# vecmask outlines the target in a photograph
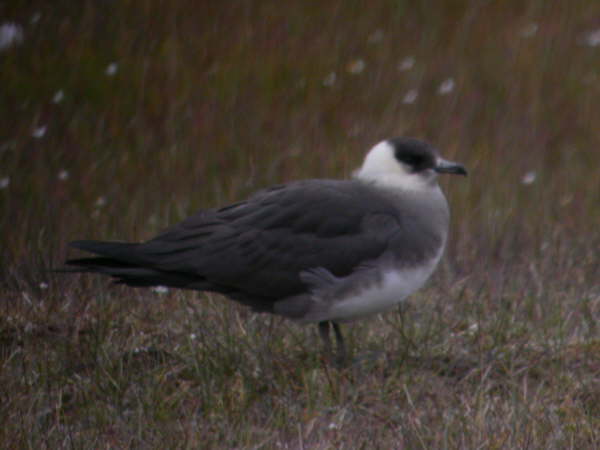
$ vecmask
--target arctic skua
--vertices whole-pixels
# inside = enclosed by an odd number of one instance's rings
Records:
[[[395,138],[380,142],[368,152],[361,167],[347,180],[317,179],[295,181],[261,190],[246,200],[220,208],[202,210],[143,244],[86,240],[72,242],[71,246],[99,256],[67,260],[73,271],[99,273],[111,276],[118,283],[136,287],[162,286],[220,293],[259,312],[273,313],[301,322],[317,322],[327,352],[331,353],[330,326],[334,327],[339,358],[344,359],[346,351],[339,324],[390,310],[422,286],[434,271],[444,251],[449,228],[449,207],[437,181],[438,174],[467,174],[462,165],[443,159],[434,147],[413,138]]]

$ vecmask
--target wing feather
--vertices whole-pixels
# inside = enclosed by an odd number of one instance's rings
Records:
[[[85,271],[99,272],[111,275],[119,282],[136,286],[168,285],[185,288],[221,292],[261,310],[269,310],[275,301],[302,293],[308,287],[302,273],[327,273],[335,277],[346,277],[364,263],[376,259],[388,249],[392,239],[394,245],[403,245],[398,236],[402,229],[402,220],[392,198],[370,186],[357,181],[309,180],[277,186],[259,192],[247,200],[218,209],[203,210],[146,242],[139,244],[82,241],[74,243],[75,247],[101,255],[100,257],[73,260],[69,263]]]
[[[400,219],[388,199],[375,193],[367,186],[355,181],[309,180],[269,189],[258,193],[246,201],[216,210],[203,211],[179,224],[139,247],[139,252],[146,261],[147,265],[160,270],[197,275],[208,282],[252,295],[277,299],[298,293],[305,287],[299,274],[306,270],[321,267],[339,277],[348,275],[361,263],[379,257],[386,249],[390,238],[398,228]]]

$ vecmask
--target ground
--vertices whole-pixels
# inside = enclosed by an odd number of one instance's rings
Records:
[[[600,3],[587,1],[380,1],[367,5],[357,1],[144,2],[13,1],[0,7],[0,237],[0,448],[397,448],[600,449],[600,264],[600,129]],[[116,287],[101,278],[52,273],[71,254],[67,242],[84,238],[143,240],[199,209],[239,200],[261,187],[294,179],[349,176],[370,146],[385,137],[415,136],[435,144],[446,158],[462,162],[471,171],[468,179],[443,179],[453,215],[449,247],[434,277],[402,309],[344,327],[354,363],[340,368],[325,362],[315,328],[256,313],[218,296],[171,290],[165,292]]]

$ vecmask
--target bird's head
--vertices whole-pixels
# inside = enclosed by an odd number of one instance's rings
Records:
[[[395,188],[409,190],[422,190],[436,186],[437,175],[443,173],[467,175],[466,169],[460,164],[446,160],[440,157],[437,150],[428,144],[419,140],[411,138],[393,138],[381,142],[374,146],[367,154],[361,168],[355,173],[355,177],[364,181],[372,182],[383,187]]]

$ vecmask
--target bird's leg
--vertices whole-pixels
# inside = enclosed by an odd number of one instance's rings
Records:
[[[332,348],[331,349],[330,331],[329,333],[330,327],[330,321],[322,321],[318,323],[319,329],[319,333],[324,345],[327,357],[330,357]]]
[[[331,321],[321,321],[319,324],[319,333],[324,344],[325,349],[325,353],[330,360],[335,361],[339,364],[343,365],[346,360],[346,350],[344,341],[339,324]],[[337,350],[337,358],[334,360],[334,356],[332,352],[332,347],[330,335],[330,326],[333,325],[334,333],[335,331]]]
[[[335,332],[337,344],[338,360],[339,363],[344,363],[346,360],[346,350],[344,341],[339,324],[335,322],[332,322],[334,331]]]

